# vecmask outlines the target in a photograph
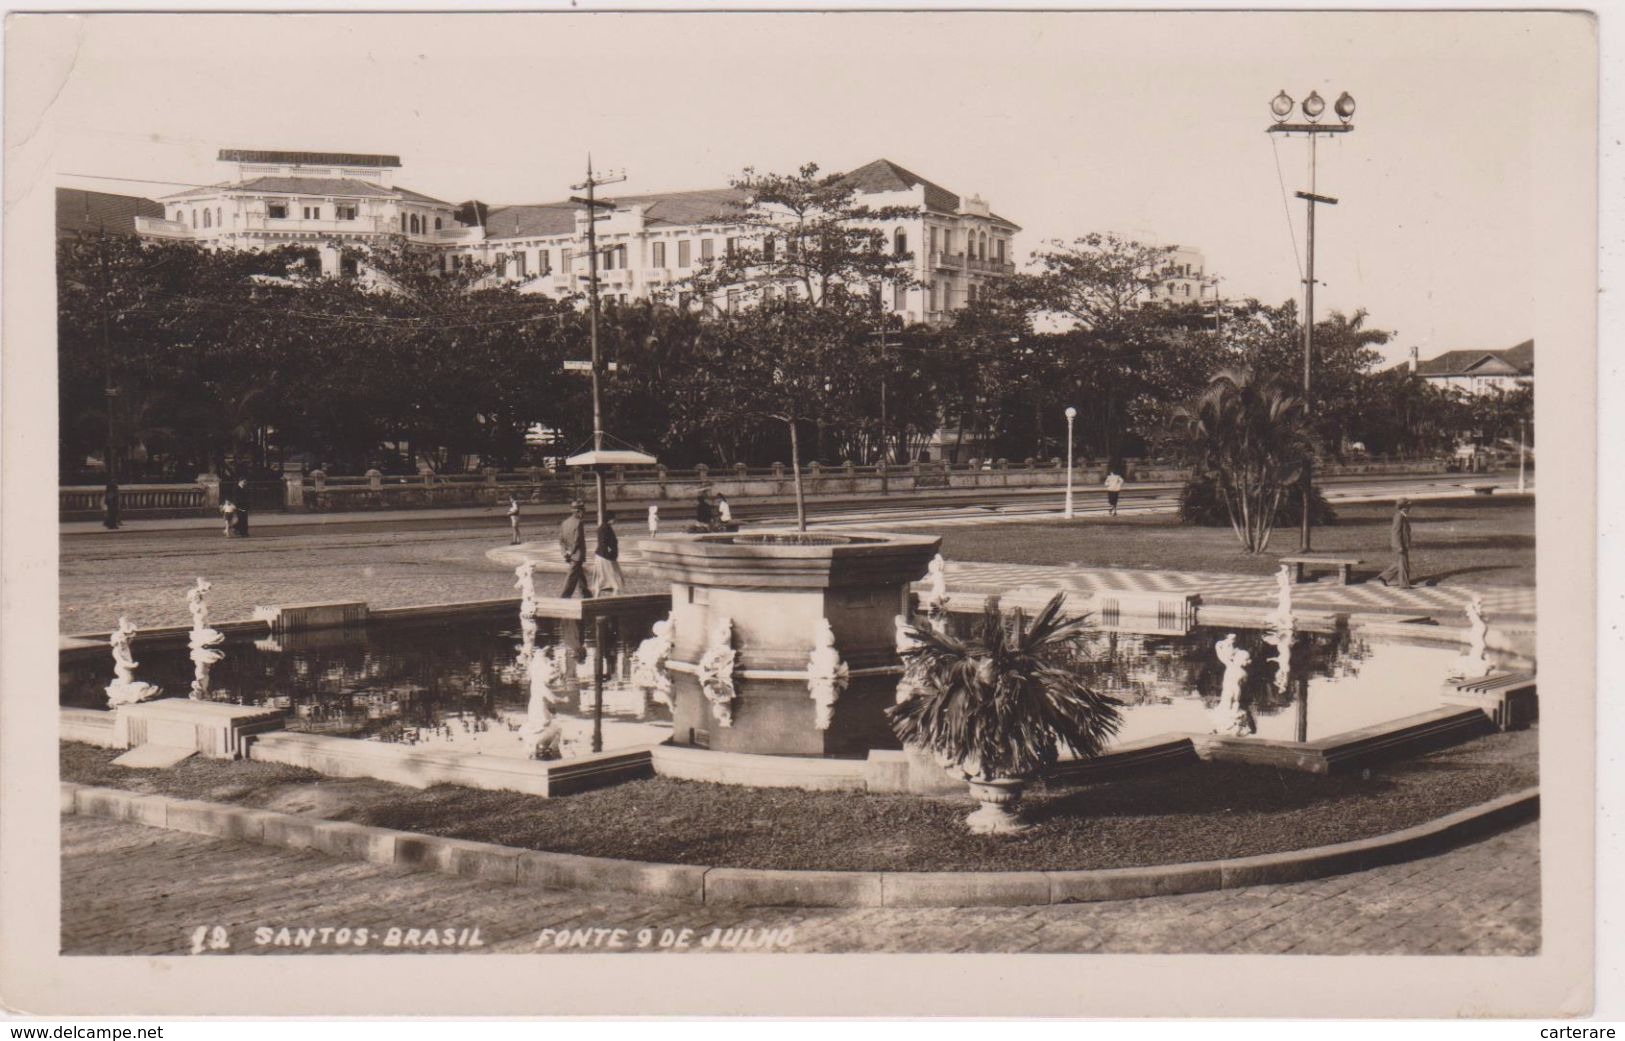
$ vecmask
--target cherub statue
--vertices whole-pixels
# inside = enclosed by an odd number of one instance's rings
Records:
[[[1454,661],[1450,675],[1452,679],[1474,680],[1484,678],[1493,668],[1488,658],[1487,643],[1488,626],[1483,614],[1482,598],[1475,592],[1466,608],[1468,623],[1468,650]]]
[[[1275,576],[1277,587],[1277,606],[1272,620],[1283,627],[1292,626],[1292,591],[1293,581],[1290,565],[1280,564]]]
[[[162,692],[155,685],[135,680],[134,674],[139,665],[133,658],[131,642],[138,629],[126,617],[120,616],[117,629],[110,635],[110,643],[115,665],[116,678],[106,689],[110,708],[156,698]]]
[[[834,705],[847,686],[850,678],[848,665],[841,660],[835,646],[835,638],[831,624],[827,618],[820,618],[815,634],[815,644],[810,656],[807,670],[809,695],[816,704],[815,727],[826,731],[832,721]]]
[[[534,562],[527,561],[517,566],[514,571],[516,577],[515,588],[519,589],[521,594],[521,617],[534,617],[537,597],[534,575]]]
[[[1251,660],[1250,652],[1234,647],[1236,635],[1232,633],[1216,643],[1216,653],[1225,670],[1222,681],[1220,699],[1214,710],[1214,733],[1229,733],[1244,735],[1256,732],[1256,724],[1250,711],[1243,707],[1241,700],[1242,689]]]
[[[942,554],[937,553],[928,565],[927,579],[929,586],[924,604],[926,612],[934,618],[946,613],[949,598],[946,587],[946,561]]]
[[[192,617],[192,628],[189,634],[189,646],[194,650],[211,647],[224,641],[224,634],[208,626],[208,609],[205,596],[213,586],[203,578],[198,576],[195,586],[187,590],[188,607]]]
[[[634,686],[645,692],[652,692],[656,700],[669,706],[671,702],[671,679],[665,668],[672,649],[674,636],[672,616],[668,614],[667,618],[656,622],[652,629],[652,635],[641,642],[634,652],[632,662],[632,681]]]
[[[714,623],[710,642],[697,665],[696,670],[702,692],[713,707],[719,723],[723,727],[732,727],[732,702],[735,696],[735,674],[737,667],[737,653],[732,646],[732,621],[726,617],[721,617]]]
[[[557,758],[562,735],[562,726],[558,722],[552,706],[562,700],[556,689],[563,684],[557,662],[544,647],[533,650],[529,660],[529,698],[526,721],[521,730],[522,739],[526,744],[532,758]]]

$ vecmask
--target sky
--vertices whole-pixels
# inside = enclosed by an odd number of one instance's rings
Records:
[[[1507,348],[1533,334],[1537,203],[1530,166],[1537,120],[1594,120],[1588,99],[1551,98],[1542,73],[1564,57],[1561,13],[784,13],[754,14],[242,15],[54,16],[60,47],[30,58],[45,118],[9,125],[8,195],[42,183],[157,196],[174,187],[124,178],[208,184],[230,176],[219,148],[326,150],[399,154],[397,183],[449,201],[536,202],[565,198],[587,163],[626,170],[625,191],[639,193],[719,186],[746,167],[788,173],[808,161],[839,171],[885,157],[961,195],[977,194],[1020,226],[1018,260],[1049,241],[1100,230],[1202,249],[1225,298],[1301,299],[1306,205],[1290,193],[1310,188],[1308,140],[1265,133],[1274,94],[1356,97],[1355,132],[1321,138],[1315,189],[1341,200],[1317,213],[1317,312],[1368,310],[1368,324],[1398,333],[1384,352],[1390,361],[1465,347]]]

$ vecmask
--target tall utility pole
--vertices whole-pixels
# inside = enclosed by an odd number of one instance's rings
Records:
[[[572,186],[572,190],[586,192],[585,197],[572,196],[571,201],[585,205],[588,209],[587,237],[589,261],[589,327],[591,354],[591,387],[593,418],[593,452],[603,452],[603,427],[600,386],[602,365],[599,348],[598,323],[600,310],[598,278],[598,254],[596,246],[596,226],[599,208],[613,209],[614,202],[596,199],[596,189],[599,185],[622,182],[626,179],[624,172],[595,177],[589,155],[586,181]],[[602,467],[594,465],[596,509],[596,522],[600,527],[604,523],[605,481]]]
[[[1355,110],[1355,101],[1346,91],[1335,101],[1334,110],[1340,123],[1323,125],[1318,122],[1325,110],[1325,103],[1314,90],[1301,104],[1307,123],[1285,123],[1293,111],[1294,101],[1283,89],[1271,102],[1272,115],[1276,121],[1266,132],[1291,134],[1300,133],[1308,135],[1310,140],[1310,191],[1294,193],[1307,202],[1307,258],[1305,274],[1305,298],[1303,384],[1306,413],[1312,410],[1312,392],[1315,262],[1315,208],[1317,204],[1336,205],[1337,199],[1316,194],[1316,149],[1319,135],[1326,133],[1347,133],[1355,129],[1350,121]],[[1313,459],[1305,459],[1301,490],[1301,508],[1300,553],[1311,550],[1311,514]]]
[[[570,200],[587,206],[587,237],[589,261],[589,326],[591,357],[591,386],[593,417],[593,453],[602,453],[604,436],[600,387],[602,364],[599,347],[598,324],[600,307],[598,279],[598,254],[596,246],[596,226],[599,208],[613,209],[613,202],[596,199],[596,188],[600,185],[625,181],[625,172],[595,176],[589,154],[586,180],[571,189],[586,192],[585,197],[572,196]],[[593,616],[594,649],[593,662],[594,710],[591,748],[594,753],[602,750],[604,618],[600,613]],[[595,510],[597,527],[601,530],[605,522],[605,483],[603,463],[595,461],[593,468],[596,501]]]

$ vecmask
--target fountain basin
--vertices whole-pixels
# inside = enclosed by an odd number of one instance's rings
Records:
[[[670,583],[674,641],[669,663],[673,684],[673,743],[753,754],[865,756],[869,750],[899,747],[883,711],[894,702],[899,669],[894,619],[907,611],[910,584],[924,576],[941,538],[906,534],[767,531],[669,536],[638,543],[651,572]],[[821,623],[827,620],[834,635],[834,647],[848,671],[848,683],[836,699],[828,726],[820,729],[807,671]],[[732,650],[733,697],[721,705],[706,693],[707,655],[717,649]],[[729,633],[726,647],[719,645],[719,625]]]

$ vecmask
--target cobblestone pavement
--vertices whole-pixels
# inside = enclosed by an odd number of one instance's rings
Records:
[[[483,951],[530,952],[545,929],[626,929],[625,949],[635,949],[642,928],[657,949],[665,930],[691,929],[691,949],[702,953],[712,929],[756,931],[719,935],[760,939],[769,932],[790,952],[1016,952],[1532,955],[1540,948],[1538,821],[1428,859],[1315,881],[1191,895],[1048,907],[808,910],[686,906],[610,894],[595,896],[433,875],[108,821],[68,816],[62,820],[62,947],[67,954],[187,954],[198,926],[223,926],[232,953],[302,953],[307,949],[255,944],[255,930],[307,927],[366,927],[374,937],[367,947],[312,946],[310,953],[406,951],[383,946],[389,928],[433,930],[478,928]]]

